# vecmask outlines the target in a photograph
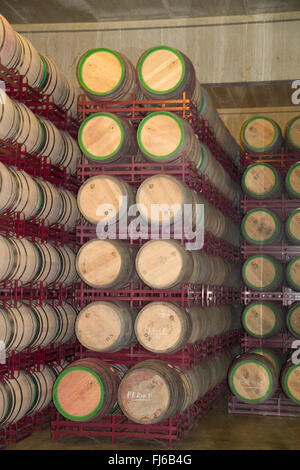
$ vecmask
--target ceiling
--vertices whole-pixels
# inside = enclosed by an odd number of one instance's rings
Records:
[[[248,15],[262,13],[274,13],[296,11],[300,11],[300,0],[294,0],[49,0],[45,1],[37,0],[0,0],[0,13],[4,15],[11,24],[70,23],[128,20],[162,19],[175,18],[184,18],[212,16]]]

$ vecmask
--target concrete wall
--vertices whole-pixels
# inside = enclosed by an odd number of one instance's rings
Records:
[[[78,59],[86,50],[96,47],[104,47],[113,48],[122,52],[130,58],[134,64],[144,50],[152,46],[162,44],[171,45],[185,52],[194,63],[199,81],[203,83],[227,83],[290,80],[300,78],[300,12],[289,13],[267,14],[243,16],[194,18],[161,20],[67,24],[69,18],[65,18],[66,24],[14,25],[15,29],[29,38],[39,51],[53,58],[62,70],[70,76],[74,76]]]

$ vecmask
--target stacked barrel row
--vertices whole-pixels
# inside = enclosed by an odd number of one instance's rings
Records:
[[[241,134],[242,142],[246,150],[252,154],[243,176],[242,185],[245,196],[243,201],[244,217],[242,223],[242,233],[245,240],[243,248],[244,260],[242,274],[247,292],[244,298],[246,304],[242,313],[242,325],[246,332],[244,340],[245,353],[236,358],[229,372],[229,384],[234,395],[243,402],[259,404],[273,397],[281,388],[287,397],[296,403],[300,403],[299,385],[300,369],[297,353],[290,349],[285,353],[287,346],[283,340],[287,331],[291,338],[289,346],[300,337],[300,306],[295,294],[291,292],[289,306],[282,305],[282,288],[287,285],[294,291],[300,291],[300,248],[300,213],[297,204],[300,208],[300,163],[297,156],[300,148],[299,129],[300,116],[293,119],[287,126],[285,134],[285,145],[288,152],[282,153],[282,169],[273,155],[281,151],[284,144],[280,128],[273,120],[260,116],[247,121],[243,126]],[[271,292],[272,300],[265,300],[263,291]],[[259,160],[259,154],[265,154],[263,162]],[[260,347],[252,347],[257,343]]]
[[[67,132],[60,130],[51,121],[36,115],[24,104],[12,99],[1,89],[0,98],[0,139],[7,141],[8,140],[16,144],[20,144],[28,154],[37,154],[39,158],[47,157],[52,165],[57,165],[62,168],[66,168],[67,172],[74,176],[76,170],[77,162],[81,155],[80,149],[76,141]]]
[[[118,52],[104,48],[92,49],[83,54],[78,63],[77,73],[79,84],[92,101],[121,101],[131,100],[133,92],[137,99],[146,99],[154,102],[158,100],[171,100],[182,99],[183,92],[187,92],[187,97],[191,99],[195,106],[200,117],[207,122],[213,131],[216,139],[219,144],[235,164],[239,164],[240,148],[221,119],[206,89],[201,86],[197,80],[194,66],[190,60],[183,52],[168,46],[155,46],[145,51],[138,60],[136,68],[124,55]],[[160,123],[157,119],[155,126]]]
[[[189,123],[176,113],[162,111],[149,114],[139,122],[137,129],[124,113],[91,112],[79,128],[78,142],[86,158],[79,169],[92,168],[79,190],[77,200],[85,228],[95,225],[98,238],[92,238],[81,246],[76,257],[77,272],[83,282],[76,292],[79,296],[83,285],[100,295],[101,299],[92,303],[87,299],[76,320],[75,329],[77,338],[83,347],[80,359],[70,364],[56,380],[53,395],[55,407],[65,418],[75,421],[98,421],[106,414],[122,411],[131,421],[144,425],[162,422],[178,412],[182,413],[225,380],[234,352],[228,351],[201,362],[191,359],[189,367],[182,367],[175,354],[208,339],[239,329],[239,309],[231,305],[223,305],[181,307],[180,300],[169,302],[150,295],[149,302],[141,301],[138,306],[123,300],[119,293],[129,291],[129,282],[136,286],[145,285],[146,292],[160,294],[190,284],[236,287],[240,284],[240,267],[222,257],[209,255],[198,246],[191,249],[176,239],[177,230],[182,230],[184,215],[191,233],[181,233],[180,241],[194,240],[196,232],[205,230],[215,237],[239,247],[240,229],[232,220],[177,176],[170,175],[167,171],[153,171],[153,164],[158,162],[173,170],[184,157],[187,163],[192,162],[200,177],[204,175],[221,194],[237,209],[239,204],[240,190],[210,151],[195,135]],[[149,95],[138,81],[134,67],[123,55],[107,49],[97,49],[84,54],[78,65],[78,79],[92,101],[115,100],[116,107],[119,100],[131,99],[132,92],[140,98]],[[181,53],[170,48],[153,49],[153,62],[158,52],[154,75],[161,69],[163,75],[161,93],[155,93],[153,82],[153,99],[181,98],[183,90],[193,94],[191,79],[195,82],[195,72],[187,58],[187,74],[182,85],[173,83],[173,72],[169,75],[167,64],[173,67],[172,56],[176,62],[176,70],[180,63]],[[125,364],[131,347],[138,344],[144,349],[139,349],[148,360],[136,363],[131,369]],[[137,183],[132,176],[131,161],[145,163],[149,175]],[[142,230],[148,241],[139,243],[133,241],[141,237]],[[118,170],[118,176],[110,174],[112,169]],[[138,225],[140,229],[139,235],[133,232]],[[168,93],[168,88],[173,88],[175,93]],[[114,358],[119,350],[119,362]]]
[[[65,111],[70,112],[71,116],[76,116],[77,112],[77,104],[78,90],[74,82],[65,75],[50,58],[39,53],[31,42],[23,35],[16,32],[8,22],[4,16],[0,15],[0,60],[2,65],[8,68],[17,70],[19,74],[25,78],[29,86],[37,89],[46,95],[49,95],[56,105]]]

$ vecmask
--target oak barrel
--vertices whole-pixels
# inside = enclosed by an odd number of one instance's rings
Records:
[[[35,394],[36,392],[34,384],[29,374],[26,374],[22,369],[19,372],[15,373],[13,378],[8,378],[4,376],[0,389],[0,422],[2,426],[5,425],[17,422],[28,413],[35,399]]]
[[[286,128],[285,135],[285,142],[287,147],[289,151],[295,153],[295,152],[299,152],[300,148],[300,117],[298,116],[297,116],[291,120],[288,124]]]
[[[300,244],[300,209],[297,209],[291,213],[287,219],[285,223],[285,232],[289,240],[294,244]]]
[[[280,176],[276,169],[270,165],[266,163],[254,163],[247,167],[243,174],[242,181],[242,187],[245,193],[252,198],[259,199],[277,199],[281,197],[282,191],[282,181]]]
[[[299,338],[300,338],[300,302],[296,302],[289,308],[286,321],[287,327],[288,329],[294,337]]]
[[[1,309],[0,312],[0,326],[1,324],[0,334],[1,340],[5,343],[6,351],[16,351],[20,352],[31,346],[38,332],[38,325],[35,313],[29,306],[24,303],[16,307],[7,306],[5,310]]]
[[[9,68],[13,68],[19,63],[20,59],[21,51],[19,42],[18,42],[16,33],[3,15],[0,15],[0,57],[1,63],[5,66]]]
[[[274,302],[260,301],[256,301],[247,305],[242,314],[242,324],[247,333],[254,337],[261,338],[266,338],[274,336],[283,330],[285,322],[285,317],[283,312],[281,306]]]
[[[281,263],[276,259],[268,255],[257,254],[249,257],[244,263],[242,269],[242,275],[243,279],[247,286],[255,290],[266,290],[273,291],[277,289],[282,285],[283,279],[283,268]]]
[[[249,211],[243,218],[241,227],[244,238],[251,244],[266,244],[266,245],[279,243],[283,236],[283,225],[280,219],[271,211],[267,209],[261,208],[257,208]]]
[[[245,150],[250,153],[274,153],[279,152],[283,141],[281,130],[278,124],[272,119],[262,116],[258,116],[251,118],[244,123],[241,130],[241,141]]]
[[[284,391],[287,396],[295,403],[300,404],[300,364],[293,364],[292,360],[289,359],[282,370],[281,375],[281,384]]]
[[[288,193],[291,198],[300,198],[300,162],[298,162],[291,167],[290,167],[286,175],[285,182],[285,187]]]
[[[296,291],[300,291],[300,256],[294,256],[287,266],[286,271],[286,276],[288,284]]]

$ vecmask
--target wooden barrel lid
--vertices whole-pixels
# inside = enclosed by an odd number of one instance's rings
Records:
[[[182,313],[180,316],[180,309],[171,303],[161,302],[152,302],[145,306],[139,313],[135,323],[135,330],[138,341],[147,349],[154,352],[166,352],[173,351],[180,342],[182,337],[183,326],[182,321]]]
[[[113,284],[118,277],[121,270],[122,262],[121,256],[115,244],[108,240],[102,240],[96,239],[88,242],[81,247],[76,258],[76,269],[81,278],[89,285],[96,287],[104,287]]]
[[[244,263],[242,271],[243,277],[246,284],[255,289],[259,289],[266,288],[269,286],[271,286],[278,276],[277,268],[271,257],[263,255],[253,255]]]
[[[300,209],[298,209],[292,213],[288,218],[286,224],[286,229],[288,234],[295,242],[299,242],[300,244]]]
[[[250,149],[254,151],[259,151],[270,148],[273,143],[278,135],[278,131],[275,123],[271,119],[264,117],[254,117],[249,120],[244,124],[242,132],[242,138],[245,145]]]
[[[263,337],[270,336],[274,330],[276,326],[276,314],[273,308],[270,304],[263,302],[253,302],[245,308],[242,317],[242,322],[244,327],[248,333],[252,336],[259,337]]]
[[[163,376],[153,369],[143,368],[139,368],[128,372],[123,379],[119,388],[118,400],[123,412],[127,417],[135,422],[143,424],[160,421],[168,408],[171,399],[171,395],[169,387]]]
[[[256,163],[249,166],[244,172],[242,182],[244,190],[253,197],[257,197],[261,198],[266,197],[273,191],[276,186],[277,182],[277,176],[276,172],[269,164]]]
[[[286,181],[287,189],[290,193],[291,194],[296,197],[300,197],[300,162],[298,162],[290,168],[286,176]]]
[[[177,284],[180,280],[180,276],[183,269],[183,259],[179,249],[173,241],[163,240],[151,240],[141,247],[136,258],[136,269],[139,276],[147,285],[156,288],[166,288]]]
[[[140,124],[137,133],[137,138],[140,149],[147,155],[158,158],[166,157],[176,153],[183,139],[183,130],[181,122],[176,116],[171,113],[163,112],[155,112],[157,113],[152,113],[143,119]]]
[[[259,402],[267,398],[273,386],[272,374],[266,364],[266,360],[260,362],[259,355],[253,354],[248,354],[247,358],[238,360],[236,364],[233,365],[230,371],[229,380],[232,391],[236,395],[243,401],[248,402]],[[271,362],[269,367],[272,368]]]
[[[300,290],[300,256],[293,258],[288,265],[287,270],[287,277],[289,284],[295,288],[296,290]]]
[[[121,186],[116,178],[108,176],[100,175],[88,179],[80,188],[77,197],[77,201],[80,212],[90,223],[113,223],[117,220],[120,209],[120,199],[123,194]],[[102,209],[98,206],[103,206],[103,209]]]
[[[289,329],[294,336],[298,338],[300,337],[300,303],[296,303],[289,311],[288,313],[287,320],[287,325]]]
[[[300,364],[297,365],[293,364],[286,370],[284,376],[283,375],[284,386],[285,390],[290,398],[295,402],[300,404]]]
[[[140,59],[138,65],[138,75],[143,87],[152,92],[160,94],[170,92],[182,82],[185,70],[185,65],[181,54],[176,50],[172,48],[164,46],[148,49]]]
[[[122,324],[118,307],[112,302],[92,302],[83,309],[79,314],[76,321],[75,330],[77,338],[82,345],[91,350],[96,351],[104,351],[111,348],[118,340],[122,332]]]
[[[91,370],[81,367],[74,366],[67,369],[59,376],[55,383],[53,391],[53,398],[55,406],[62,415],[74,421],[84,421],[95,415],[100,408],[103,400],[103,385],[99,377]]]
[[[116,154],[122,145],[124,138],[124,132],[121,124],[118,118],[112,114],[108,113],[97,113],[88,117],[81,125],[78,134],[78,142],[81,149],[86,155],[94,159],[106,159]]]
[[[78,78],[81,85],[88,91],[96,95],[105,95],[110,93],[118,87],[122,80],[124,75],[124,64],[119,54],[112,50],[101,48],[93,49],[85,53],[80,60],[78,66]]]
[[[278,354],[277,351],[271,349],[261,348],[250,349],[249,353],[252,353],[261,355],[265,358],[270,361],[277,373],[280,373],[280,370],[282,366],[282,358],[281,354]]]
[[[246,214],[242,222],[242,228],[244,236],[251,242],[262,243],[272,239],[278,230],[278,222],[276,216],[272,212],[265,209],[254,209]]]
[[[287,129],[286,137],[287,141],[291,143],[293,147],[298,148],[300,148],[300,117],[298,116],[292,120],[288,126]]]
[[[155,222],[172,221],[181,213],[184,200],[183,188],[180,183],[180,181],[175,178],[163,174],[161,175],[156,175],[146,179],[140,186],[137,191],[136,200],[140,214],[146,220]],[[155,206],[152,208],[153,205],[158,205],[160,204],[165,205],[163,212],[156,213]]]

